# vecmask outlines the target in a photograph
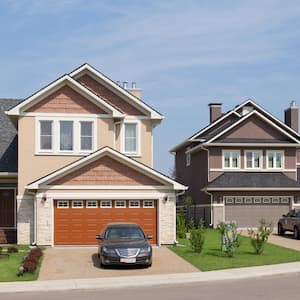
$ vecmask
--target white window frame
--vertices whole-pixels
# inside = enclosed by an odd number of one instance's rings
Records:
[[[126,119],[128,120],[124,120],[124,121],[121,125],[121,152],[128,156],[141,156],[141,146],[140,125],[140,121],[135,119],[134,120]],[[136,151],[134,152],[126,152],[125,149],[125,128],[126,124],[136,124]]]
[[[100,200],[100,208],[112,208],[112,200]],[[109,203],[109,206],[103,205],[105,203]]]
[[[36,143],[38,151],[38,152],[45,153],[53,153],[54,145],[54,124],[53,120],[49,119],[39,119],[37,123],[36,130],[37,134]],[[41,122],[51,122],[51,134],[52,132],[51,140],[51,144],[52,148],[50,149],[41,149]]]
[[[84,208],[84,205],[82,200],[72,200],[72,208],[76,209],[80,209]],[[78,204],[80,203],[80,206],[75,205],[75,203],[79,203]]]
[[[267,169],[272,170],[282,170],[284,169],[285,161],[284,151],[282,150],[267,150],[266,153],[266,165]],[[273,154],[273,164],[275,161],[275,165],[276,165],[276,153],[280,153],[281,155],[281,167],[276,167],[278,166],[273,167],[270,167],[269,164],[269,154],[271,153],[275,154],[274,156]]]
[[[225,170],[236,170],[240,169],[241,163],[241,151],[239,150],[225,149],[227,150],[222,150],[222,168]],[[237,167],[232,167],[232,153],[237,153],[238,155],[237,163]],[[225,167],[225,153],[230,153],[230,165],[229,167]]]
[[[65,209],[69,208],[69,201],[67,200],[57,200],[57,208],[60,209]],[[68,205],[66,206],[59,206],[63,203],[65,203]]]
[[[98,208],[98,201],[96,200],[86,200],[86,208],[92,209],[93,208]],[[97,203],[95,204],[97,205],[93,206],[88,205],[92,203]]]
[[[116,205],[114,207],[119,209],[120,207],[120,209],[125,208],[126,208],[126,200],[115,200],[114,204]],[[117,203],[123,203],[123,206],[117,206]]]
[[[262,169],[263,165],[263,155],[262,150],[258,150],[254,149],[252,150],[246,149],[248,150],[244,150],[244,168],[250,170],[257,170]],[[259,167],[254,167],[254,158],[253,153],[259,153]],[[247,153],[252,153],[252,167],[247,167]]]
[[[138,200],[130,200],[129,203],[129,208],[140,208],[141,206],[140,202],[142,201]],[[135,202],[139,204],[138,206],[132,205],[133,202]]]
[[[191,153],[190,152],[186,152],[186,166],[190,166],[191,164]],[[190,148],[190,147],[186,150],[188,151]]]
[[[35,128],[35,154],[38,155],[85,155],[95,151],[97,146],[97,117],[86,117],[72,116],[68,117],[64,115],[65,116],[44,116],[36,117]],[[73,121],[73,150],[60,150],[60,121]],[[40,121],[52,121],[52,151],[44,150],[40,149]],[[81,139],[80,122],[92,122],[92,150],[81,150]]]
[[[143,200],[143,208],[154,208],[155,207],[154,202],[154,200]],[[151,205],[149,206],[144,204],[146,204],[147,203],[151,203]]]

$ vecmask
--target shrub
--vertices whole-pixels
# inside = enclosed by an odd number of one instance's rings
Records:
[[[23,266],[25,271],[30,273],[34,273],[37,267],[37,264],[31,261],[27,260],[26,259],[24,263],[23,264]]]
[[[0,255],[2,253],[3,249],[0,245]]]
[[[44,254],[43,253],[41,249],[39,248],[35,248],[30,251],[30,256],[34,256],[39,258],[40,257]]]
[[[11,246],[13,247],[8,247],[7,250],[8,253],[18,253],[18,248]]]
[[[183,210],[180,211],[180,212],[176,214],[176,231],[178,238],[185,238],[186,231],[187,231],[186,227],[186,223],[185,216]]]
[[[199,253],[203,252],[202,251],[205,240],[205,233],[206,229],[202,221],[201,220],[198,228],[195,228],[195,227],[191,230],[190,243],[192,248],[194,252]]]
[[[256,254],[260,255],[263,253],[266,242],[267,244],[268,239],[271,234],[273,230],[272,222],[269,222],[264,219],[260,219],[258,230],[248,229],[248,235],[250,236],[251,240],[251,244],[255,250]]]
[[[222,252],[226,253],[229,257],[233,256],[236,249],[240,246],[240,242],[239,235],[237,232],[237,226],[235,222],[226,223],[224,222],[220,222],[217,227],[221,234],[221,248]]]

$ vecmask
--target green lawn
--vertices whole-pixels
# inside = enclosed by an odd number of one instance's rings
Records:
[[[21,245],[19,246],[15,246],[19,249],[19,253],[9,253],[9,258],[0,258],[0,282],[17,281],[27,281],[36,280],[38,276],[39,270],[39,266],[37,269],[35,273],[33,274],[29,273],[25,273],[23,276],[19,277],[17,275],[19,266],[21,265],[23,257],[27,255],[29,251],[30,250],[28,246],[25,246]],[[5,249],[7,248],[6,244],[5,246],[1,246]],[[3,253],[8,253],[4,251],[3,249]]]
[[[245,267],[254,266],[275,264],[300,261],[300,251],[289,249],[271,244],[266,245],[264,253],[261,255],[256,255],[250,243],[250,239],[248,237],[240,236],[241,243],[240,247],[236,250],[234,257],[228,257],[220,251],[220,244],[221,236],[218,230],[207,229],[204,248],[201,254],[194,253],[190,246],[189,240],[179,239],[179,244],[176,246],[171,246],[170,249],[183,258],[202,271],[206,271],[222,269]]]

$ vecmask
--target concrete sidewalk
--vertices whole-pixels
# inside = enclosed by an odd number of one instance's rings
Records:
[[[226,280],[234,280],[267,276],[279,275],[296,273],[300,273],[300,262],[296,262],[292,263],[264,266],[243,268],[237,269],[230,269],[217,271],[185,273],[179,274],[151,275],[102,278],[79,279],[61,280],[51,280],[28,282],[18,282],[0,283],[0,293],[7,293],[26,292],[76,290],[97,289],[111,289],[131,287],[138,287],[160,285],[181,284],[185,283],[206,282]]]

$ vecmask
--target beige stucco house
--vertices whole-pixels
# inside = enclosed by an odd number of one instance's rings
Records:
[[[153,234],[153,244],[169,244],[175,241],[175,230],[176,193],[187,188],[153,169],[153,129],[162,121],[163,116],[140,99],[140,90],[134,86],[130,89],[111,80],[89,65],[84,64],[72,72],[59,78],[23,101],[12,104],[6,110],[6,115],[16,128],[15,138],[18,164],[15,172],[1,172],[2,187],[10,200],[5,213],[0,214],[0,238],[17,237],[17,242],[21,244],[35,243],[41,245],[91,245],[96,244],[95,236],[108,222],[127,221],[140,223],[147,234]],[[3,198],[0,197],[0,207],[5,206]]]

